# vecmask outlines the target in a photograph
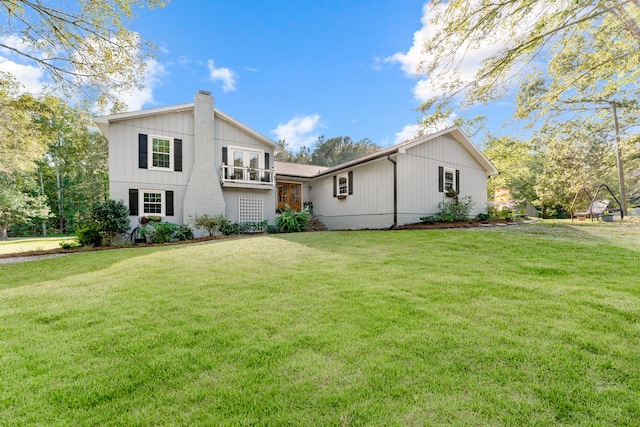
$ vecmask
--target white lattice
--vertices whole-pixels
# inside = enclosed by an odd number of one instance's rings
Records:
[[[239,205],[238,213],[239,217],[239,223],[244,223],[251,222],[260,223],[263,219],[263,199],[259,197],[253,196],[243,196],[238,199]]]

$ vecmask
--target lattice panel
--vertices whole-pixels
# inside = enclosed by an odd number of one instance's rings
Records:
[[[245,196],[239,198],[239,207],[238,211],[239,215],[239,223],[254,222],[258,223],[263,221],[263,199],[258,197],[252,196]]]

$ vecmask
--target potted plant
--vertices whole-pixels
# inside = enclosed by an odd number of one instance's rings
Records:
[[[445,195],[450,198],[455,198],[458,196],[458,192],[452,189],[447,189]]]

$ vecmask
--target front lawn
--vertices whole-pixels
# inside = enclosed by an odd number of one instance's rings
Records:
[[[80,253],[59,258],[0,266],[0,425],[209,425],[382,426],[441,425],[637,425],[640,415],[640,227],[636,224],[580,224],[572,227],[565,223],[502,227],[490,229],[335,232],[307,233],[224,240],[190,245]]]
[[[0,255],[25,252],[34,251],[40,251],[60,248],[60,242],[67,241],[76,241],[75,236],[58,237],[43,237],[21,238],[10,238],[10,240],[0,242]]]

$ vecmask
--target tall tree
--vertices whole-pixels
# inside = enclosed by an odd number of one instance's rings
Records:
[[[32,170],[35,166],[34,161],[40,159],[46,150],[46,146],[33,124],[33,120],[42,110],[42,105],[40,101],[30,94],[21,93],[21,87],[10,75],[0,72],[0,173],[12,174]]]
[[[22,223],[29,223],[35,219],[43,220],[47,218],[50,212],[44,197],[35,195],[22,191],[5,175],[0,174],[0,241],[8,240],[8,230],[11,225]]]
[[[125,28],[125,24],[135,16],[136,10],[163,7],[169,0],[85,0],[67,1],[35,0],[6,0],[0,2],[0,34],[0,46],[16,53],[32,61],[46,71],[52,78],[55,84],[67,95],[82,92],[86,98],[104,102],[112,93],[125,93],[142,86],[147,62],[154,47],[141,39],[140,35]],[[16,39],[20,42],[10,42]]]
[[[326,139],[323,134],[314,144],[312,150],[303,145],[297,153],[293,152],[283,139],[279,143],[285,148],[276,155],[276,160],[286,162],[317,165],[322,166],[334,166],[380,150],[380,147],[367,138],[356,141],[347,136],[342,136]]]
[[[56,213],[58,228],[61,232],[72,231],[78,221],[89,216],[93,203],[106,198],[108,182],[107,147],[106,139],[93,127],[89,113],[77,107],[71,107],[58,98],[47,96],[45,112],[38,117],[37,124],[43,139],[48,142],[48,151],[38,166],[43,182],[43,192],[47,195],[52,211]]]
[[[315,165],[326,166],[335,166],[345,162],[380,150],[380,147],[367,138],[362,139],[358,141],[354,141],[348,136],[341,136],[327,139],[323,136],[320,136],[314,146],[314,149],[311,155],[311,163]]]

